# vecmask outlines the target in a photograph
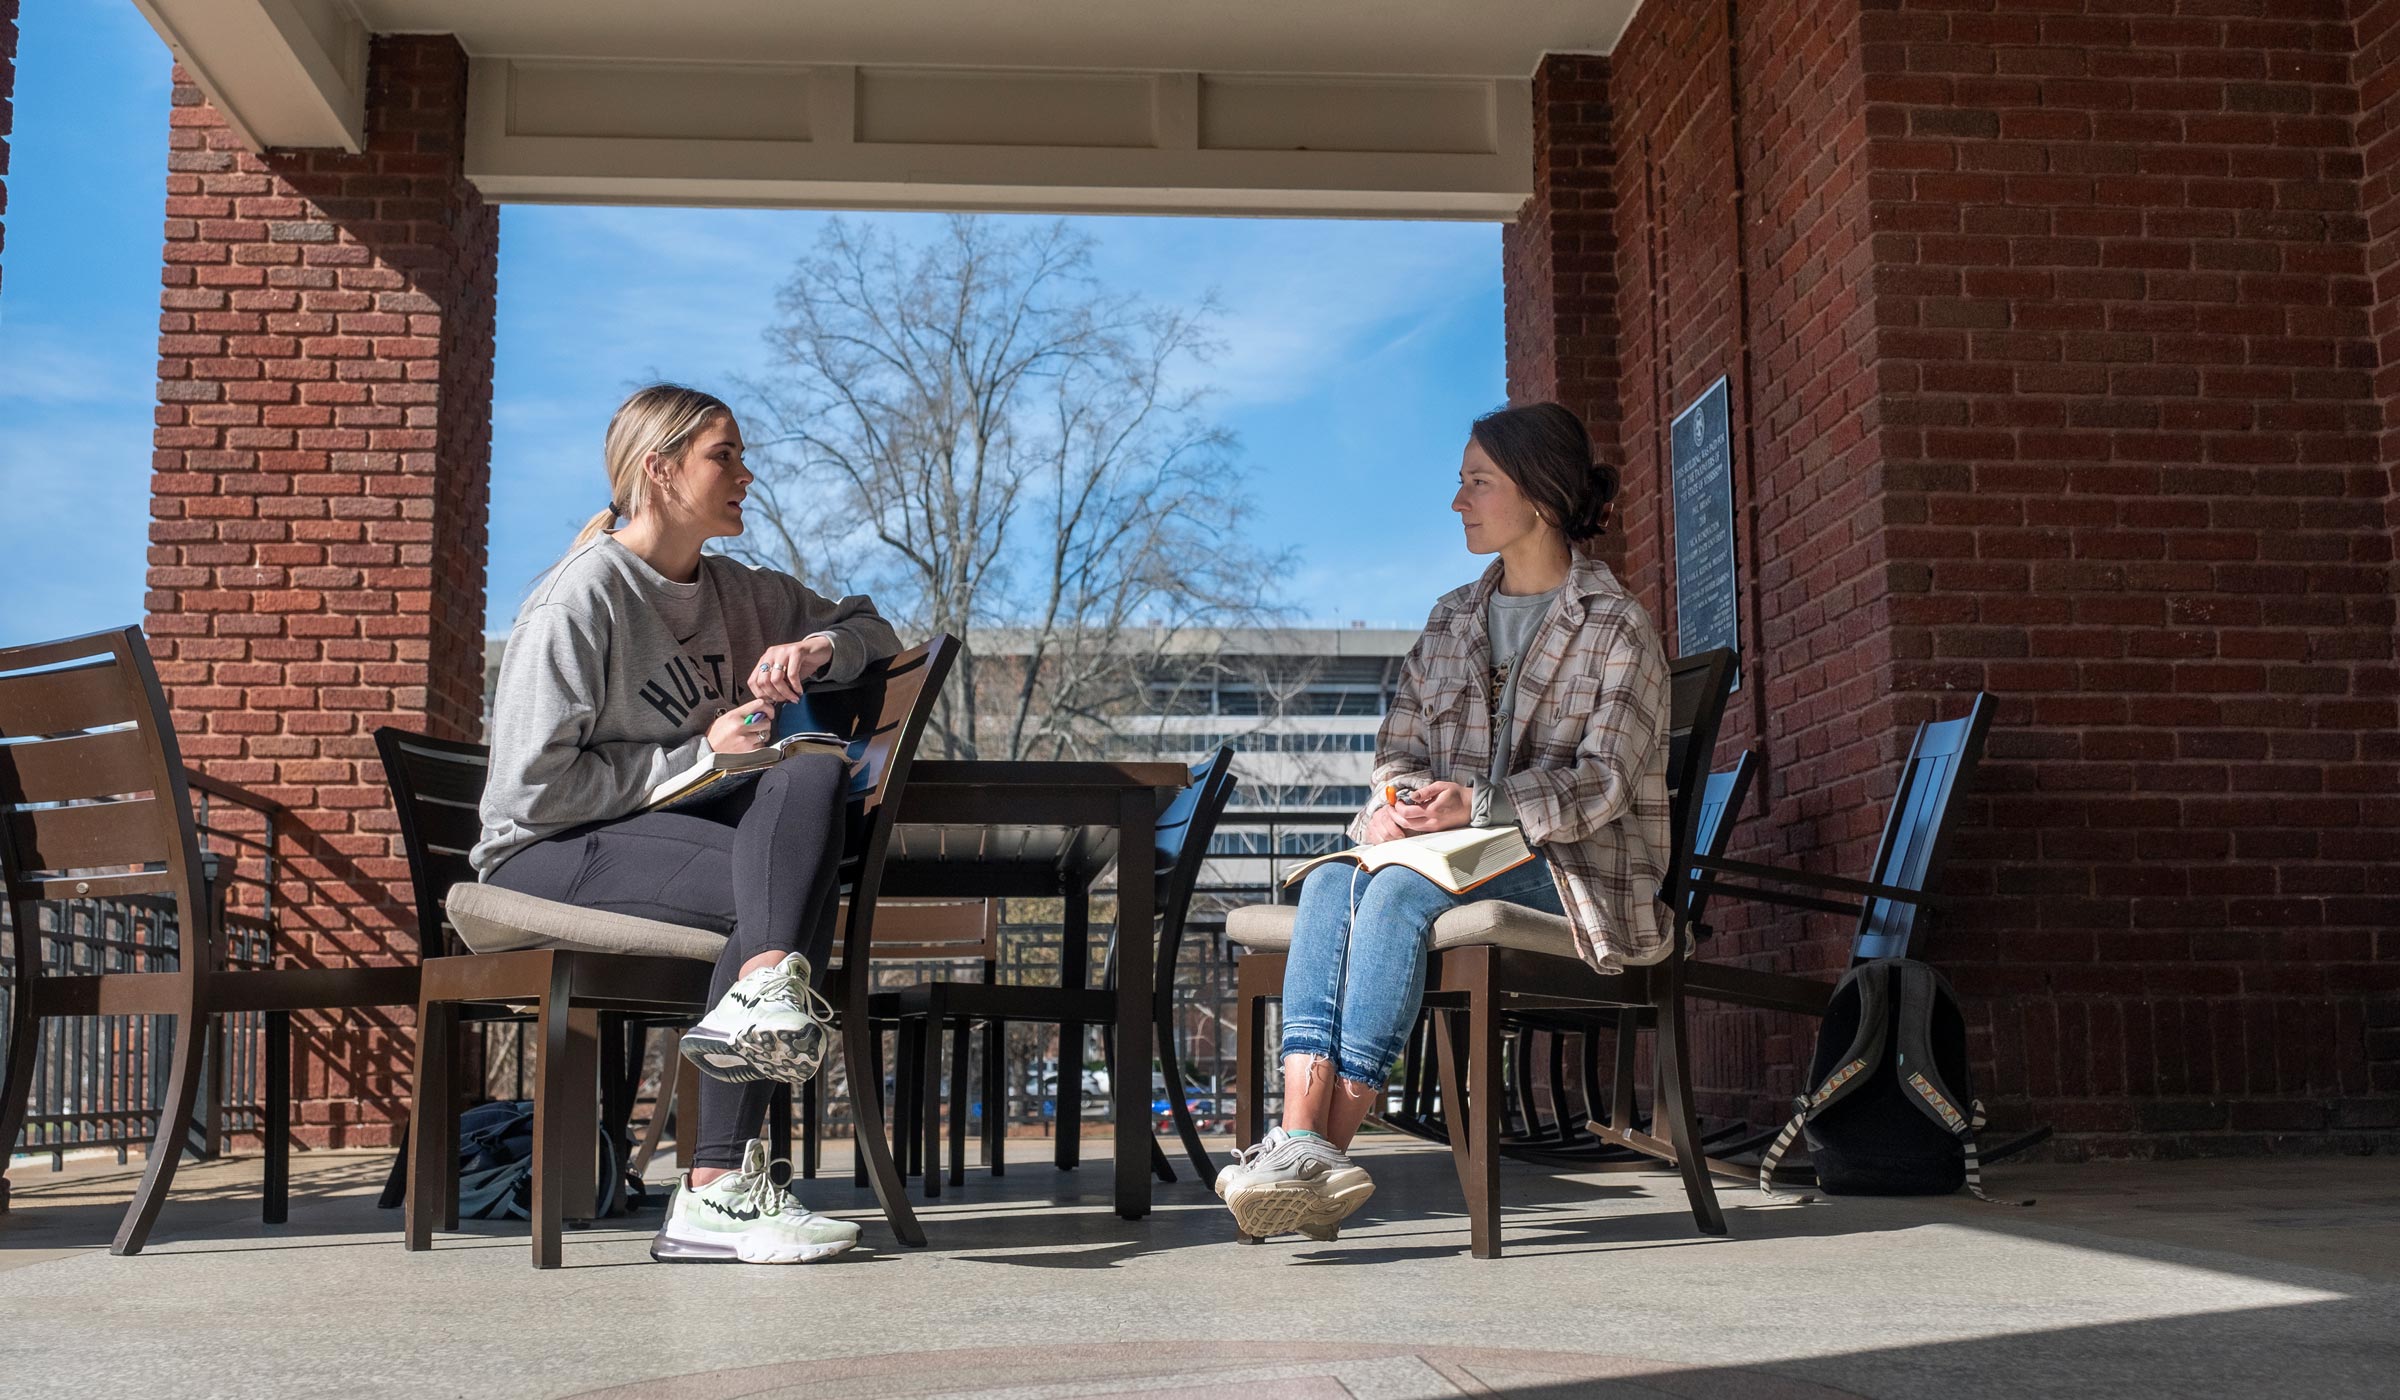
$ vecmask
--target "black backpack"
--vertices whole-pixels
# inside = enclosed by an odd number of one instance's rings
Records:
[[[1810,1072],[1811,1092],[1795,1101],[1796,1112],[1760,1163],[1760,1188],[1773,1195],[1772,1172],[1803,1130],[1820,1186],[1828,1194],[1888,1195],[1949,1194],[1963,1185],[1977,1198],[2000,1205],[1982,1190],[1976,1135],[1985,1122],[1982,1104],[1974,1097],[1963,1013],[1946,979],[1925,963],[1891,957],[1854,967],[1834,989],[1824,1016]]]
[[[458,1125],[459,1163],[459,1214],[464,1219],[530,1219],[534,1106],[530,1101],[499,1101],[470,1107],[461,1114]],[[599,1137],[599,1185],[596,1198],[603,1217],[644,1209],[650,1202],[645,1184],[628,1172],[622,1173],[623,1191],[612,1197],[608,1183],[620,1176],[618,1144],[613,1133],[601,1132]],[[403,1203],[406,1162],[396,1159],[379,1205],[392,1209]]]

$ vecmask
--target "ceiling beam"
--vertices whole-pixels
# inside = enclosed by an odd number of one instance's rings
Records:
[[[273,148],[337,148],[354,153],[363,150],[369,31],[342,0],[135,0],[136,5],[243,141],[253,152]]]

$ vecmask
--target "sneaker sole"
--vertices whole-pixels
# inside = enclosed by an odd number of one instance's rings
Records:
[[[703,1073],[726,1083],[777,1082],[798,1086],[813,1078],[821,1066],[825,1041],[823,1032],[753,1030],[729,1038],[693,1030],[680,1038],[680,1052]]]
[[[663,1232],[651,1243],[650,1254],[654,1261],[665,1263],[712,1263],[801,1264],[817,1262],[846,1252],[855,1246],[857,1240],[802,1246],[793,1252],[767,1251],[745,1256],[736,1245],[707,1243],[667,1237]]]
[[[1236,1188],[1226,1200],[1240,1234],[1261,1239],[1310,1227],[1321,1229],[1336,1226],[1370,1197],[1376,1188],[1362,1176],[1360,1180],[1333,1190],[1307,1182],[1277,1182]]]

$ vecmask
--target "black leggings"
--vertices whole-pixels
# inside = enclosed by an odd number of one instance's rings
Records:
[[[744,964],[761,953],[801,951],[821,979],[830,950],[838,891],[847,767],[831,754],[800,754],[711,803],[671,812],[649,812],[574,829],[524,847],[491,873],[489,884],[584,907],[724,933],[728,940],[718,958],[709,994],[712,1007],[737,979]],[[702,1075],[694,1166],[738,1168],[746,1144],[757,1137],[775,1087],[769,1083],[729,1083]]]

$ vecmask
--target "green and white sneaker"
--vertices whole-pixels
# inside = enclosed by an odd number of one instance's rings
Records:
[[[707,1075],[729,1082],[774,1081],[799,1086],[817,1074],[827,1048],[832,1011],[828,1002],[811,986],[809,960],[795,951],[778,964],[757,970],[739,979],[680,1041],[681,1053]]]
[[[1291,1135],[1278,1125],[1253,1147],[1237,1153],[1234,1162],[1221,1170],[1214,1187],[1230,1208],[1243,1241],[1254,1243],[1276,1234],[1297,1231],[1319,1242],[1338,1238],[1340,1222],[1372,1196],[1375,1187],[1365,1171],[1320,1137]]]
[[[662,1262],[786,1264],[815,1262],[845,1252],[855,1245],[861,1232],[858,1224],[816,1214],[773,1180],[764,1142],[753,1140],[746,1149],[742,1168],[699,1187],[690,1186],[688,1175],[679,1181],[666,1208],[666,1217],[650,1248],[652,1259]]]

